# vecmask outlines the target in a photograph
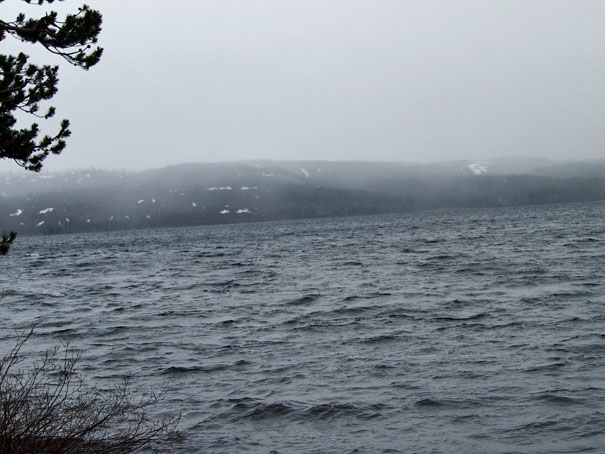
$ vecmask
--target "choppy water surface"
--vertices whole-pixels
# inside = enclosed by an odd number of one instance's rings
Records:
[[[387,453],[505,453],[602,452],[605,436],[605,203],[577,205],[435,212],[417,214],[29,238],[22,238],[3,262],[2,285],[5,290],[0,329],[5,349],[15,329],[26,329],[38,321],[38,348],[56,344],[66,333],[83,353],[82,367],[91,380],[103,385],[125,374],[136,374],[138,384],[157,387],[170,381],[166,407],[183,413],[182,426],[189,434],[179,452],[242,453]]]

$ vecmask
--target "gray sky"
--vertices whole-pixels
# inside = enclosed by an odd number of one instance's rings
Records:
[[[424,161],[486,158],[515,155],[558,158],[605,158],[605,1],[458,0],[177,0],[86,0],[87,4],[101,11],[105,20],[100,44],[106,49],[102,61],[88,72],[61,66],[59,93],[52,104],[57,106],[57,119],[70,118],[73,134],[64,153],[46,160],[47,170],[81,167],[141,169],[185,162],[249,159],[290,159]],[[13,0],[0,3],[2,18],[12,18],[20,8],[37,13],[42,9]],[[62,11],[75,10],[83,1],[69,0],[51,7]],[[50,56],[31,48],[26,49],[38,62],[56,62]],[[3,51],[21,47],[4,40]],[[18,169],[14,163],[2,163],[0,169]]]

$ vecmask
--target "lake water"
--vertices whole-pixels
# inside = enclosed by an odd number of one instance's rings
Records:
[[[11,347],[15,329],[26,330],[36,321],[39,336],[29,347],[40,350],[58,344],[66,334],[82,353],[81,371],[101,387],[131,373],[142,388],[170,383],[164,409],[183,413],[181,427],[188,437],[177,453],[545,453],[602,452],[605,436],[605,203],[478,210],[455,210],[399,215],[21,238],[4,259],[1,285],[5,292],[0,323],[3,349]]]

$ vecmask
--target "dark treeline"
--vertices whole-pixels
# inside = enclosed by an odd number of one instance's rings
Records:
[[[22,234],[43,234],[261,221],[402,212],[449,207],[489,207],[605,200],[605,166],[602,162],[549,165],[543,162],[531,161],[533,167],[525,169],[519,160],[502,160],[494,162],[463,162],[427,165],[407,165],[386,163],[334,162],[259,162],[181,165],[141,172],[81,171],[43,175],[6,174],[0,178],[0,228],[6,231],[15,230]]]

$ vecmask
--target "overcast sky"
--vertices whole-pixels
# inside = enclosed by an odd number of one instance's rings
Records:
[[[100,45],[106,50],[100,63],[88,72],[61,65],[59,93],[52,103],[57,106],[57,119],[70,118],[73,134],[64,153],[46,160],[47,170],[88,167],[143,169],[176,163],[249,159],[299,159],[395,161],[430,161],[518,156],[563,158],[605,158],[605,1],[458,0],[177,0],[87,0],[87,4],[101,11],[104,22]],[[13,18],[20,9],[38,14],[45,9],[15,0],[0,3],[2,19]],[[51,6],[61,11],[75,11],[82,1],[68,0]],[[48,55],[28,47],[26,51],[39,63],[57,62]],[[3,52],[23,48],[19,42],[2,41]],[[1,169],[18,167],[2,163]]]

